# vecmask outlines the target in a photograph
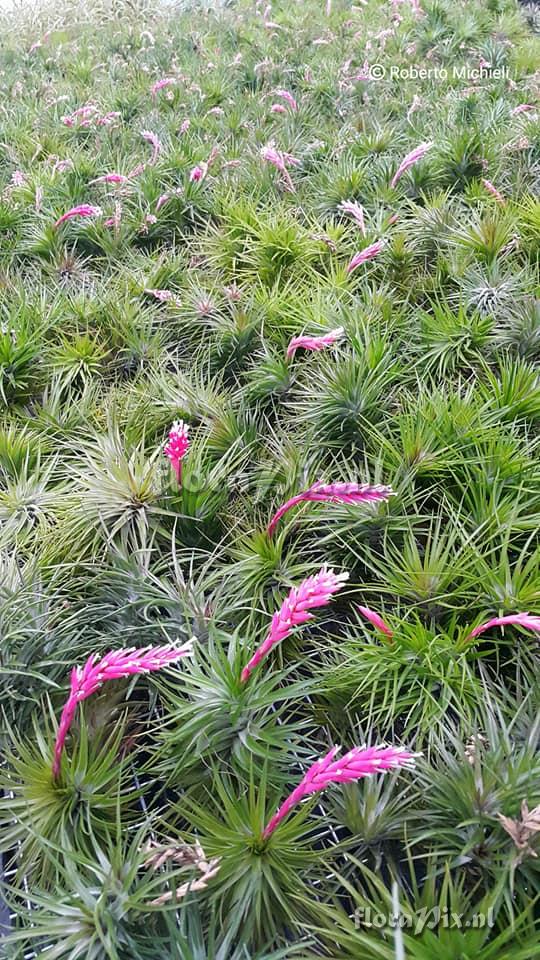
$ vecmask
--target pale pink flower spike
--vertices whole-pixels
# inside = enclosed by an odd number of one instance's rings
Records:
[[[377,241],[354,255],[348,265],[346,272],[349,274],[361,265],[375,258],[384,249],[384,241]]]
[[[486,191],[492,195],[498,204],[505,205],[506,201],[500,192],[496,188],[491,181],[485,179],[480,180]]]
[[[241,675],[241,682],[245,683],[252,672],[274,647],[288,637],[294,628],[307,622],[314,617],[308,610],[327,605],[333,594],[340,590],[348,578],[348,572],[336,574],[324,566],[317,574],[307,578],[297,587],[292,588],[279,610],[274,613],[267,636],[244,668]]]
[[[130,181],[129,180],[128,176],[115,172],[110,172],[91,181],[90,182],[91,185],[98,183],[113,184],[124,184]]]
[[[351,215],[356,222],[363,236],[367,235],[366,234],[364,211],[361,205],[355,201],[347,200],[348,201],[343,201],[339,204],[337,209],[341,212]]]
[[[378,613],[365,606],[357,605],[357,608],[361,615],[389,638],[393,638],[393,630],[389,627]]]
[[[176,83],[176,78],[172,77],[164,77],[153,84],[151,88],[151,95],[154,100],[157,93],[162,89],[170,86]]]
[[[344,330],[341,326],[340,328],[336,328],[321,336],[316,336],[302,335],[292,338],[288,346],[286,355],[288,359],[292,357],[298,348],[314,351],[320,351],[327,347],[332,345],[343,336]]]
[[[71,674],[70,694],[63,708],[55,742],[52,775],[56,779],[59,773],[62,753],[66,738],[77,709],[78,704],[89,697],[100,688],[103,682],[158,670],[191,653],[191,642],[178,649],[168,645],[160,647],[133,648],[111,651],[99,660],[95,654],[90,656],[83,667],[74,667]]]
[[[286,189],[290,192],[294,192],[295,188],[287,168],[288,165],[299,166],[301,161],[290,154],[277,150],[272,145],[267,145],[261,149],[261,155],[264,160],[274,166],[280,173],[283,179]]]
[[[168,439],[163,451],[165,456],[168,458],[176,474],[178,484],[180,487],[182,474],[182,462],[188,451],[189,447],[189,427],[181,420],[174,423],[169,432]],[[171,299],[167,296],[159,299]],[[151,291],[155,296],[157,291]],[[158,295],[164,292],[158,291]]]
[[[305,798],[324,790],[333,783],[347,783],[354,782],[364,777],[402,767],[413,768],[416,755],[402,748],[390,747],[371,747],[365,748],[355,747],[340,759],[335,759],[340,747],[333,746],[327,755],[315,762],[308,770],[302,780],[280,807],[277,812],[269,821],[263,832],[263,839],[268,839],[282,820],[286,818],[290,811]]]
[[[529,614],[528,612],[523,612],[494,618],[474,628],[466,639],[471,639],[475,638],[493,627],[509,625],[517,625],[540,634],[540,615]]]
[[[270,521],[267,530],[268,536],[272,536],[279,521],[291,508],[302,502],[319,502],[349,504],[355,504],[382,501],[388,499],[393,492],[390,486],[362,484],[343,482],[337,482],[326,484],[319,481],[306,490],[291,498],[281,505]]]
[[[275,95],[285,101],[293,112],[296,112],[298,108],[297,102],[292,94],[287,90],[285,89],[275,90]]]
[[[395,187],[397,183],[403,174],[414,165],[423,158],[428,151],[433,145],[432,141],[421,144],[409,153],[403,160],[399,166],[390,183],[390,187]]]

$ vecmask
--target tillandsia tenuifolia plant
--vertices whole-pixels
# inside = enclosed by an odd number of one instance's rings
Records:
[[[177,661],[192,652],[191,643],[179,648],[168,646],[143,648],[139,649],[131,648],[111,651],[101,658],[91,655],[82,668],[73,667],[70,684],[70,694],[63,708],[55,743],[52,773],[54,778],[58,777],[65,741],[79,704],[97,691],[104,682],[159,670]]]
[[[42,953],[63,960],[155,960],[156,955],[215,960],[269,960],[277,957],[425,960],[453,955],[495,960],[537,957],[540,597],[539,377],[538,18],[532,4],[513,0],[319,0],[217,3],[113,3],[41,0],[40,5],[0,4],[2,126],[0,172],[0,774],[1,848],[12,914],[6,952],[12,960]],[[453,911],[471,924],[451,927]],[[422,910],[430,925],[415,929]]]

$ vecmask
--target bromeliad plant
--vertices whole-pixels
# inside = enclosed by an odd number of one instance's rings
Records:
[[[53,778],[57,778],[60,773],[61,759],[65,741],[79,704],[97,691],[104,682],[152,672],[174,663],[192,652],[191,643],[179,648],[169,646],[111,651],[102,658],[91,655],[82,668],[74,667],[71,675],[70,694],[63,708],[55,743],[52,771]]]

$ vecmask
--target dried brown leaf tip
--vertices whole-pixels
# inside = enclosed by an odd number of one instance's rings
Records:
[[[155,870],[170,862],[187,868],[191,867],[198,871],[200,875],[193,877],[179,886],[175,891],[170,890],[149,902],[151,906],[159,906],[173,899],[180,900],[190,892],[204,889],[209,881],[218,872],[221,858],[217,857],[208,860],[202,847],[198,843],[191,845],[182,842],[178,843],[171,839],[169,844],[160,844],[155,841],[149,841],[145,851],[150,854],[144,862],[145,867]]]
[[[487,748],[488,744],[487,739],[481,734],[472,735],[467,742],[465,748],[465,757],[470,764],[474,766],[476,760],[481,754],[482,748]]]
[[[540,805],[529,811],[527,803],[524,799],[521,806],[521,819],[515,820],[500,813],[497,815],[504,829],[511,837],[516,847],[520,852],[516,862],[519,863],[527,856],[537,858],[538,854],[530,845],[529,841],[533,838],[536,833],[540,832]]]

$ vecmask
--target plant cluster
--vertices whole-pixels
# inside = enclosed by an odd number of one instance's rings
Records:
[[[540,45],[536,12],[511,0],[277,0],[156,4],[140,0],[65,1],[54,8],[0,15],[0,679],[0,840],[8,921],[1,949],[8,960],[42,956],[55,960],[316,960],[530,960],[540,956],[538,929],[540,801],[540,469],[539,465]]]

